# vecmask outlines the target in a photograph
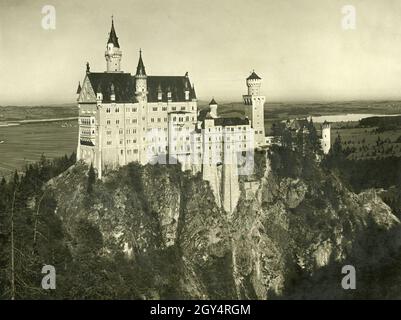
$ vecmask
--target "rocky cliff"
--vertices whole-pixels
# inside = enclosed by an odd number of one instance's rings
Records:
[[[400,222],[392,213],[390,208],[371,190],[358,195],[348,191],[337,177],[319,167],[317,163],[300,163],[297,174],[286,174],[283,168],[286,159],[277,151],[273,154],[259,155],[255,176],[240,178],[241,197],[234,213],[229,215],[217,207],[209,184],[197,176],[181,172],[178,166],[149,165],[142,167],[136,164],[130,164],[96,182],[91,195],[87,191],[87,167],[79,163],[48,183],[57,203],[57,212],[67,233],[74,239],[74,224],[81,219],[86,219],[101,232],[103,240],[100,255],[109,257],[122,252],[128,261],[150,276],[138,287],[140,297],[146,299],[181,298],[215,299],[346,298],[358,297],[366,291],[370,276],[390,263],[391,257],[397,256],[401,241]],[[341,289],[341,265],[352,264],[357,270],[359,291],[352,292]]]

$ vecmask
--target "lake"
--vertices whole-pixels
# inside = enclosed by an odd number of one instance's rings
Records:
[[[358,121],[365,118],[374,117],[378,116],[379,117],[400,116],[400,114],[385,115],[381,114],[340,114],[338,115],[332,115],[312,116],[312,118],[313,122],[318,123],[322,123],[326,121],[331,123],[336,122]]]
[[[78,133],[77,121],[59,122],[37,123],[6,127],[0,127],[0,141],[4,141],[0,146],[0,176],[7,176],[16,169],[20,170],[28,163],[38,161],[43,153],[49,159],[63,156],[65,153],[69,155],[76,150],[77,145]]]

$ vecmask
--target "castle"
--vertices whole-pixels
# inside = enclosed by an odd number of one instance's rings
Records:
[[[190,81],[188,72],[183,76],[151,76],[147,74],[141,50],[135,75],[121,71],[122,52],[112,19],[111,29],[105,50],[106,72],[92,72],[88,62],[83,83],[78,87],[79,129],[77,153],[77,159],[93,165],[100,179],[104,171],[111,170],[135,161],[142,164],[153,163],[181,163],[183,170],[202,173],[203,178],[209,181],[216,196],[217,202],[222,204],[226,211],[232,212],[239,198],[238,173],[238,166],[247,162],[254,149],[265,145],[264,114],[265,97],[260,94],[261,79],[254,71],[246,80],[248,94],[243,96],[244,108],[251,117],[219,117],[218,106],[214,98],[210,103],[208,108],[199,112],[194,84]]]

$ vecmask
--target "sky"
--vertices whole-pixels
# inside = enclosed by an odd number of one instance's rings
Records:
[[[327,101],[340,100],[401,99],[401,0],[351,0],[347,1],[329,0],[119,0],[108,1],[87,0],[0,0],[0,105],[31,105],[75,102],[77,84],[85,77],[85,64],[89,60],[92,71],[104,72],[106,67],[104,56],[112,15],[122,51],[122,69],[126,72],[135,73],[140,47],[148,75],[184,75],[187,70],[194,84],[200,100],[240,101],[246,90],[245,79],[253,69],[263,80],[262,91],[268,101]],[[42,8],[46,5],[54,5],[56,12],[56,26],[54,30],[45,30],[42,26]],[[355,29],[347,30],[342,27],[344,5],[353,5],[355,9]]]

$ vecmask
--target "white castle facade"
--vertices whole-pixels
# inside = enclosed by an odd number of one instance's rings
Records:
[[[202,172],[206,180],[212,180],[215,167],[223,163],[237,163],[237,154],[243,155],[264,144],[264,117],[263,112],[265,97],[260,95],[261,80],[254,71],[247,80],[248,94],[244,96],[244,108],[249,110],[250,117],[238,118],[218,117],[217,104],[213,99],[208,109],[198,112],[197,99],[194,86],[191,82],[187,73],[183,76],[147,76],[141,50],[135,75],[123,72],[121,68],[122,51],[121,51],[113,21],[105,52],[106,72],[91,72],[88,63],[84,82],[78,87],[79,129],[77,159],[93,165],[101,179],[103,172],[136,161],[142,164],[151,162],[172,163],[178,160],[185,169]]]

